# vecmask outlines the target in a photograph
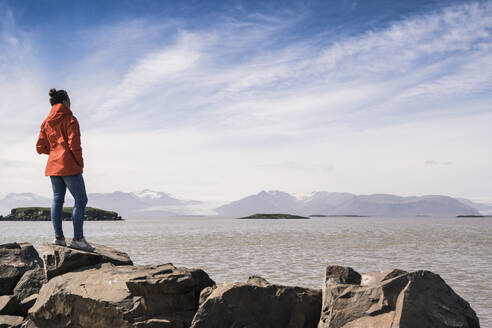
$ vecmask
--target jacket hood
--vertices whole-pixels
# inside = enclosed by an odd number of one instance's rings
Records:
[[[66,115],[72,115],[72,113],[70,109],[64,105],[60,103],[58,104],[53,105],[51,110],[45,121],[46,123],[50,123],[59,121],[61,119]]]

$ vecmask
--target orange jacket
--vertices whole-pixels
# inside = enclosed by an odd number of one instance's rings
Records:
[[[69,176],[83,173],[83,161],[80,137],[80,130],[78,122],[69,108],[62,104],[55,104],[47,117],[41,125],[39,137],[36,145],[36,149],[39,154],[49,154],[45,172],[45,176]]]

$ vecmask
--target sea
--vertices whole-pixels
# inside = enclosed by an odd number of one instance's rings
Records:
[[[327,265],[338,265],[349,266],[361,273],[397,268],[409,271],[428,270],[438,274],[461,296],[468,301],[477,313],[482,327],[492,327],[492,265],[492,218],[420,217],[416,218],[338,217],[314,218],[307,220],[241,220],[230,217],[177,217],[147,218],[143,217],[116,221],[85,222],[84,226],[86,239],[90,242],[102,244],[127,252],[135,264],[172,263],[176,266],[200,268],[206,271],[216,283],[237,281],[244,282],[252,275],[259,275],[272,283],[317,288],[322,286],[324,270]],[[41,254],[42,244],[53,239],[51,222],[4,222],[0,223],[0,244],[10,242],[31,242]],[[73,231],[71,222],[67,221],[63,223],[66,238],[70,237]]]

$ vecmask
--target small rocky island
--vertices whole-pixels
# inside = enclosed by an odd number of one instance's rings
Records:
[[[25,207],[23,208],[16,208],[12,209],[10,214],[4,217],[0,216],[0,221],[51,221],[50,215],[51,209],[48,207]],[[98,208],[86,207],[84,220],[89,221],[118,221],[123,219],[116,212],[99,209]],[[73,207],[63,207],[62,217],[64,221],[71,221]]]
[[[363,215],[350,215],[352,214],[346,215],[332,215],[316,214],[312,214],[314,215],[309,215],[309,217],[318,217],[316,218],[325,217],[352,217],[356,218],[367,217],[369,216]]]
[[[287,214],[272,214],[258,213],[249,216],[237,218],[238,219],[309,219],[309,217]]]
[[[258,276],[252,276],[245,282],[215,283],[204,270],[177,267],[172,264],[135,265],[126,253],[103,245],[95,245],[95,252],[88,252],[51,244],[44,244],[42,259],[31,243],[13,243],[0,245],[0,327],[29,328],[223,328],[238,327],[303,328],[388,328],[392,327],[431,328],[480,328],[479,320],[469,303],[458,295],[439,275],[425,270],[410,272],[397,269],[362,274],[349,267],[330,265],[325,268],[324,280],[321,276],[319,289],[273,284]]]

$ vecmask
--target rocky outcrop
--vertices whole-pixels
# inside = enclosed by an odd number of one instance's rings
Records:
[[[12,209],[10,214],[6,216],[0,216],[0,221],[51,221],[51,217],[50,214],[51,208],[47,207],[24,207],[20,208],[16,208]],[[84,214],[84,221],[119,221],[123,219],[116,212],[99,209],[98,208],[86,207]],[[64,207],[62,213],[62,219],[69,222],[72,218],[73,207]]]
[[[182,268],[177,268],[170,264],[147,266],[116,266],[110,263],[104,263],[82,270],[68,273],[55,277],[42,287],[35,304],[29,311],[29,316],[39,328],[48,327],[52,328],[72,326],[81,327],[188,327],[198,307],[198,297],[204,285],[211,285],[215,283],[201,270],[193,270]]]
[[[29,243],[9,243],[0,246],[0,327],[27,328],[89,327],[154,328],[209,328],[235,327],[254,328],[264,327],[301,328],[386,328],[479,328],[479,320],[470,305],[453,291],[438,275],[428,271],[407,272],[397,269],[361,275],[350,267],[330,266],[326,268],[323,290],[277,285],[257,276],[250,276],[246,283],[228,283],[216,285],[204,270],[179,267],[168,264],[134,266],[127,254],[102,245],[95,245],[94,253],[53,245],[44,245],[44,265],[37,252]]]
[[[21,316],[4,315],[0,315],[0,328],[11,328],[19,325],[23,323],[24,318]]]
[[[250,277],[247,283],[228,283],[219,285],[214,289],[204,291],[210,294],[200,306],[192,322],[191,328],[205,328],[212,327],[216,328],[243,327],[299,328],[316,327],[319,320],[321,305],[321,291],[298,287],[291,287],[271,284],[259,277]]]
[[[50,279],[56,276],[82,268],[91,266],[102,263],[111,263],[115,265],[133,265],[132,261],[126,253],[117,250],[103,245],[91,244],[95,248],[93,252],[84,251],[62,246],[50,244],[43,244],[43,250],[44,268],[47,278]]]
[[[11,243],[0,245],[0,295],[12,295],[15,287],[26,271],[40,267],[42,267],[42,262],[38,253],[32,245],[28,243]]]
[[[444,281],[440,276],[428,271],[419,271],[410,273],[400,270],[392,270],[361,275],[351,268],[336,266],[327,266],[325,276],[325,282],[323,288],[323,303],[320,321],[317,328],[368,328],[372,327],[383,328],[399,327],[404,328],[432,328],[437,327],[448,328],[479,328],[479,322],[477,316],[468,303],[455,293]]]

